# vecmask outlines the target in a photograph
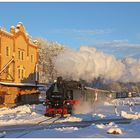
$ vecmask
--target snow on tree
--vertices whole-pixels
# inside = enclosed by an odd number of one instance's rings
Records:
[[[64,46],[63,45],[56,42],[51,42],[45,39],[41,38],[37,38],[36,40],[38,40],[39,44],[39,82],[43,82],[41,83],[48,82],[52,82],[55,78],[56,80],[57,74],[57,72],[54,65],[54,61],[56,57],[64,48]]]

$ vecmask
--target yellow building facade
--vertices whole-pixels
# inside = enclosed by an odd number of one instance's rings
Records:
[[[26,32],[25,28],[22,23],[18,23],[16,27],[12,26],[11,25],[10,32],[8,32],[6,31],[1,28],[0,29],[0,81],[6,82],[23,83],[35,83],[37,80],[37,73],[38,54],[38,50],[37,41],[31,39],[27,33]]]
[[[18,23],[16,27],[12,26],[11,27],[9,32],[5,31],[4,29],[0,28],[0,106],[6,105],[8,106],[12,104],[21,104],[38,102],[39,93],[37,89],[38,75],[37,67],[38,65],[38,43],[36,40],[32,40],[26,32],[24,25],[20,22],[21,23]]]

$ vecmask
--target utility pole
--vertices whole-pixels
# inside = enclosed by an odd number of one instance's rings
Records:
[[[93,104],[94,108],[94,113],[96,113],[96,105],[98,98],[98,92],[96,88],[95,90],[95,94],[93,103],[95,104]]]

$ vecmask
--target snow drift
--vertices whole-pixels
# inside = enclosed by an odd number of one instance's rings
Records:
[[[19,106],[14,108],[9,108],[3,107],[5,108],[0,108],[0,126],[8,125],[25,124],[34,124],[40,121],[40,119],[44,119],[46,118],[43,114],[45,109],[43,105],[21,105],[23,106]]]
[[[58,55],[56,60],[55,61],[55,67],[59,74],[65,78],[76,80],[80,80],[80,79],[88,81],[91,81],[98,77],[102,77],[106,80],[110,81],[131,82],[140,82],[140,74],[139,76],[140,68],[140,59],[128,58],[121,60],[117,59],[112,55],[105,54],[102,52],[97,51],[95,48],[93,48],[85,46],[81,46],[79,51],[68,49],[67,48],[65,49]]]
[[[140,113],[138,112],[137,112],[134,114],[130,114],[124,111],[121,111],[121,115],[123,118],[130,119],[140,119]]]
[[[119,128],[111,128],[106,132],[109,134],[123,134],[122,130]]]

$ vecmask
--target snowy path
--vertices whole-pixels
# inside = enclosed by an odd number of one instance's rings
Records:
[[[0,131],[13,132],[14,131],[15,132],[20,131],[27,130],[31,128],[32,129],[38,129],[42,128],[43,125],[47,125],[52,123],[53,122],[59,118],[53,118],[49,117],[51,118],[46,118],[44,121],[44,119],[38,122],[37,122],[30,124],[24,124],[10,125],[1,126],[0,129]]]
[[[89,126],[80,128],[72,126],[66,127],[67,126],[62,127],[59,125],[60,127],[53,129],[49,129],[45,128],[36,130],[29,131],[31,132],[26,134],[27,135],[22,136],[22,138],[69,138],[81,138],[79,137],[85,138],[94,137],[98,138],[105,137],[117,137],[115,138],[122,137],[140,137],[139,130],[136,130],[139,128],[137,128],[135,123],[139,123],[138,122],[134,122],[129,124],[124,124],[116,125],[116,124],[111,122],[111,123],[104,125],[106,124],[93,124]],[[119,135],[113,135],[107,134],[107,131],[113,128],[121,128],[121,129],[123,133]],[[22,135],[23,132],[17,132],[10,135],[6,135],[5,138],[15,138],[21,135]]]
[[[48,126],[54,123],[55,123],[55,121],[59,120],[60,117],[53,117],[55,118],[49,117],[51,118],[48,118],[37,123],[33,124],[26,124],[16,125],[4,126],[0,128],[0,131],[6,132],[7,133],[6,137],[10,137],[11,135],[11,134],[15,133],[22,132],[21,134],[16,136],[16,138],[18,138],[22,137],[27,134],[33,131],[43,129],[45,125],[46,126]],[[42,125],[44,124],[44,126]]]
[[[88,113],[82,112],[80,114],[76,113],[74,115],[67,118],[62,118],[58,120],[53,124],[49,125],[53,120],[51,119],[47,121],[43,122],[42,121],[46,119],[50,119],[48,118],[43,115],[45,110],[44,106],[40,105],[25,105],[10,109],[8,108],[1,108],[0,111],[0,137],[11,138],[21,137],[26,138],[67,138],[67,137],[71,138],[97,137],[95,138],[108,137],[140,137],[140,132],[139,134],[140,126],[140,107],[139,105],[132,107],[132,113],[129,108],[128,101],[130,99],[118,99],[111,102],[99,103],[93,108],[92,107],[92,112]],[[121,129],[122,133],[123,134],[117,135],[111,135],[106,133],[110,130],[108,129]],[[118,114],[117,115],[114,109],[114,103],[117,104],[117,110]],[[136,98],[138,99],[133,100],[133,102],[140,103],[140,98]],[[81,110],[83,111],[88,110],[88,108],[84,106],[84,108],[82,105]],[[124,119],[127,118],[129,119]],[[43,123],[38,123],[41,122]]]
[[[28,130],[28,128],[32,128],[32,130],[39,130],[43,128],[50,129],[65,127],[85,127],[89,126],[93,124],[109,124],[110,122],[114,122],[116,124],[127,124],[131,123],[131,119],[119,118],[117,119],[107,119],[93,120],[89,120],[88,122],[88,120],[77,122],[57,122],[50,125],[50,122],[47,122],[42,124],[36,125],[32,124],[14,125],[6,126],[2,126],[0,129],[0,131],[8,131],[6,132],[19,131]],[[51,119],[51,124],[52,122],[52,121],[56,120],[54,119],[55,118]]]
[[[60,118],[53,118],[51,122],[52,123],[45,123],[38,125],[33,125],[29,124],[27,125],[23,124],[25,125],[5,126],[0,128],[0,131],[5,131],[7,132],[7,136],[5,137],[11,137],[11,134],[19,132],[23,132],[23,135],[22,133],[19,135],[15,137],[21,137],[27,134],[32,132],[33,131],[47,129],[68,128],[68,127],[71,128],[75,127],[78,128],[82,128],[91,126],[93,124],[97,124],[95,125],[100,124],[98,125],[103,124],[105,125],[110,123],[113,122],[116,124],[127,124],[131,123],[131,120],[129,119],[120,118],[116,119],[105,119],[88,121],[86,120],[87,121],[73,122],[56,122],[55,124],[55,120],[57,120]]]

